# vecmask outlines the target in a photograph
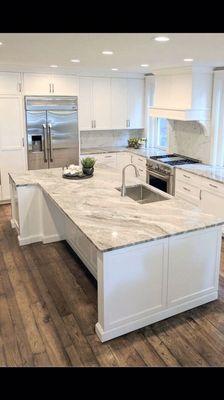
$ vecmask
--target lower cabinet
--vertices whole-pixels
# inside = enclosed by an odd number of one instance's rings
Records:
[[[224,185],[220,183],[214,181],[197,175],[182,171],[176,170],[175,191],[175,196],[180,198],[196,206],[200,207],[205,213],[212,214],[218,217],[224,219]],[[224,225],[223,227],[223,234],[224,232]]]
[[[80,159],[87,157],[91,157],[95,158],[96,162],[96,166],[99,163],[110,166],[110,167],[115,168],[122,170],[125,166],[129,164],[133,164],[137,167],[139,174],[139,179],[144,182],[146,182],[146,160],[145,158],[128,152],[122,151],[123,152],[111,153],[107,153],[89,154],[87,155],[81,154]],[[134,168],[128,168],[126,171],[126,176],[131,177],[135,177],[135,172]]]

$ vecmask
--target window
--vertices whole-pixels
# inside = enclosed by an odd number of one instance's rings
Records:
[[[166,119],[162,118],[158,118],[157,121],[157,146],[163,148],[167,148],[168,146],[168,124]]]

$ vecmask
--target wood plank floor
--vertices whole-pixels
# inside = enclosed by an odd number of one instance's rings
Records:
[[[152,325],[102,344],[97,337],[94,331],[94,326],[97,321],[97,289],[96,282],[78,258],[64,241],[46,245],[40,243],[19,247],[16,234],[10,225],[11,208],[7,205],[1,205],[0,210],[0,366],[86,366],[91,367],[106,366],[150,366],[156,367],[175,366],[224,366],[224,243],[223,248],[220,278],[219,300]]]

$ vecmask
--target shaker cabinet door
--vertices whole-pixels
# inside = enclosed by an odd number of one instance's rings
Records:
[[[24,83],[23,90],[25,95],[50,95],[52,91],[51,82],[52,84],[52,75],[44,74],[37,74],[25,73],[24,76]]]
[[[129,129],[139,129],[144,128],[144,80],[142,79],[128,79],[127,82],[128,87],[127,92],[127,105],[128,111]]]
[[[128,127],[127,118],[128,120],[127,113],[127,81],[126,79],[116,78],[112,78],[111,81],[111,128],[114,129],[125,129]]]
[[[106,130],[111,128],[111,119],[110,96],[110,78],[93,78],[93,105],[94,127],[95,130]]]

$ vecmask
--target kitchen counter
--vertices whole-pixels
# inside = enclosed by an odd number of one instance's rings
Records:
[[[224,183],[224,167],[220,167],[206,164],[199,163],[195,164],[181,165],[177,167],[187,172],[207,178],[218,182]]]
[[[224,220],[203,212],[189,203],[165,194],[165,200],[147,204],[139,204],[126,196],[122,197],[116,188],[121,186],[121,171],[101,164],[95,167],[94,177],[82,181],[62,179],[62,168],[34,171],[29,171],[22,175],[15,173],[10,174],[11,201],[12,207],[12,227],[17,229],[19,244],[23,245],[38,242],[49,243],[65,239],[97,280],[97,292],[98,320],[95,326],[96,332],[102,342],[109,340],[121,335],[214,300],[218,298],[218,284],[221,248],[221,226]],[[127,184],[140,184],[139,179],[127,177]],[[152,190],[161,193],[157,189]]]
[[[188,203],[170,196],[169,200],[146,204],[142,205],[127,197],[121,197],[121,193],[115,189],[121,185],[121,175],[120,171],[102,165],[95,168],[94,177],[86,180],[74,181],[63,179],[61,168],[32,171],[28,171],[24,174],[19,174],[15,173],[9,174],[17,187],[28,185],[39,185],[54,201],[57,205],[99,250],[103,252],[134,245],[204,228],[222,224],[224,221],[211,215],[202,213],[198,208],[193,206]],[[135,183],[140,182],[135,178],[130,178],[126,177],[126,184]]]
[[[112,147],[104,147],[82,148],[81,150],[81,154],[92,154],[105,153],[124,152],[128,152],[142,156],[148,159],[152,156],[162,155],[167,154],[167,152],[158,148],[154,147],[150,147],[146,149],[142,148],[136,149],[123,146],[116,146]]]

